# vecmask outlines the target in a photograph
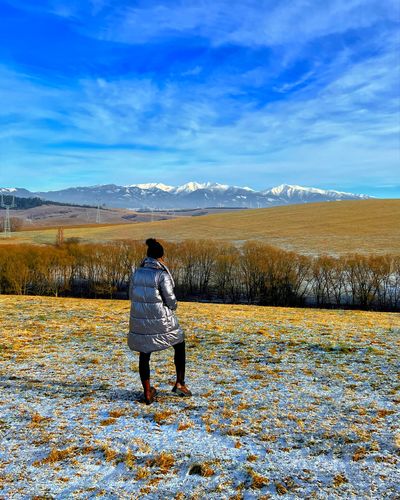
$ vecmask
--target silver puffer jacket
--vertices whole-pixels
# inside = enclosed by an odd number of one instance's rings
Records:
[[[131,305],[128,340],[128,344],[131,350],[147,353],[165,349],[184,340],[184,336],[174,312],[178,306],[174,292],[174,281],[167,267],[156,259],[147,257],[132,275],[130,285],[130,293]]]

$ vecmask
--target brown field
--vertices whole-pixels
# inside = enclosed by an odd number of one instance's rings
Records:
[[[29,230],[58,228],[60,226],[66,226],[71,227],[95,225],[97,209],[92,207],[86,207],[62,205],[44,205],[23,210],[13,210],[10,215],[21,220],[23,225],[23,230]],[[144,213],[126,209],[112,208],[102,208],[100,211],[100,218],[102,225],[115,224],[122,224],[142,222],[147,222],[160,219],[171,218],[172,216],[165,213],[153,213],[148,212]],[[0,212],[0,219],[4,215]]]
[[[66,228],[64,238],[75,237],[80,238],[84,241],[108,241],[122,239],[144,239],[149,236],[172,241],[179,241],[187,239],[209,239],[235,242],[239,244],[247,240],[256,240],[272,244],[287,249],[310,254],[328,253],[333,254],[341,254],[349,252],[372,253],[398,253],[400,246],[400,198],[390,200],[367,200],[317,203],[258,209],[194,217],[184,217],[177,219],[134,224],[116,224],[100,226]],[[10,242],[31,242],[40,244],[55,242],[57,229],[44,229],[39,231],[23,231],[16,233]]]
[[[43,205],[27,209],[12,210],[10,214],[11,218],[15,218],[21,221],[23,230],[27,231],[49,229],[57,229],[61,226],[66,226],[70,229],[78,227],[98,227],[99,225],[96,221],[97,210],[96,207],[73,206],[65,205]],[[128,209],[104,207],[100,210],[100,226],[144,222],[150,222],[183,217],[188,217],[230,212],[239,210],[234,208],[208,208],[180,209],[174,210],[140,211]],[[4,212],[0,209],[0,222],[4,216]]]

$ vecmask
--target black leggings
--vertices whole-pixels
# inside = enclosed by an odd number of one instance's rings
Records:
[[[186,357],[185,354],[185,341],[178,344],[172,346],[175,350],[174,359],[178,381],[184,386],[185,370]],[[146,353],[140,352],[139,361],[139,371],[140,377],[142,382],[146,380],[150,379],[150,359],[151,353]]]

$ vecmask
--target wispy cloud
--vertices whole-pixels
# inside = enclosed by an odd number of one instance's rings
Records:
[[[307,1],[179,2],[49,1],[37,5],[19,0],[10,0],[9,4],[28,19],[37,18],[51,26],[55,18],[65,26],[67,71],[63,66],[63,55],[51,52],[38,63],[16,43],[6,52],[0,50],[0,98],[3,104],[0,112],[1,184],[18,184],[37,189],[72,184],[111,182],[127,183],[153,180],[174,183],[195,179],[247,184],[261,188],[275,183],[288,182],[349,190],[355,186],[398,185],[399,137],[399,64],[396,46],[398,32],[396,3],[361,0],[323,2]],[[85,39],[88,58],[73,61]],[[34,186],[29,174],[33,169],[42,175]],[[54,32],[49,29],[41,43],[50,43]]]
[[[328,2],[301,0],[289,0],[282,2],[271,0],[246,0],[234,2],[227,0],[145,1],[136,2],[101,2],[97,9],[103,22],[88,23],[88,32],[95,36],[127,43],[142,43],[177,36],[196,36],[210,40],[212,44],[234,43],[251,46],[281,46],[291,44],[302,45],[313,39],[371,26],[382,21],[399,21],[399,7],[396,0],[381,2],[374,0],[332,0]],[[84,10],[81,4],[76,4],[75,15],[87,17],[93,10],[93,3],[87,2]]]

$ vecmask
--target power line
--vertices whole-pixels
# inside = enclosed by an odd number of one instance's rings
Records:
[[[11,235],[10,211],[11,208],[15,208],[16,207],[15,203],[15,199],[14,195],[12,198],[11,204],[6,204],[4,201],[3,194],[1,194],[1,207],[6,209],[6,213],[4,223],[4,227],[3,234],[4,232],[4,237],[10,237]]]

